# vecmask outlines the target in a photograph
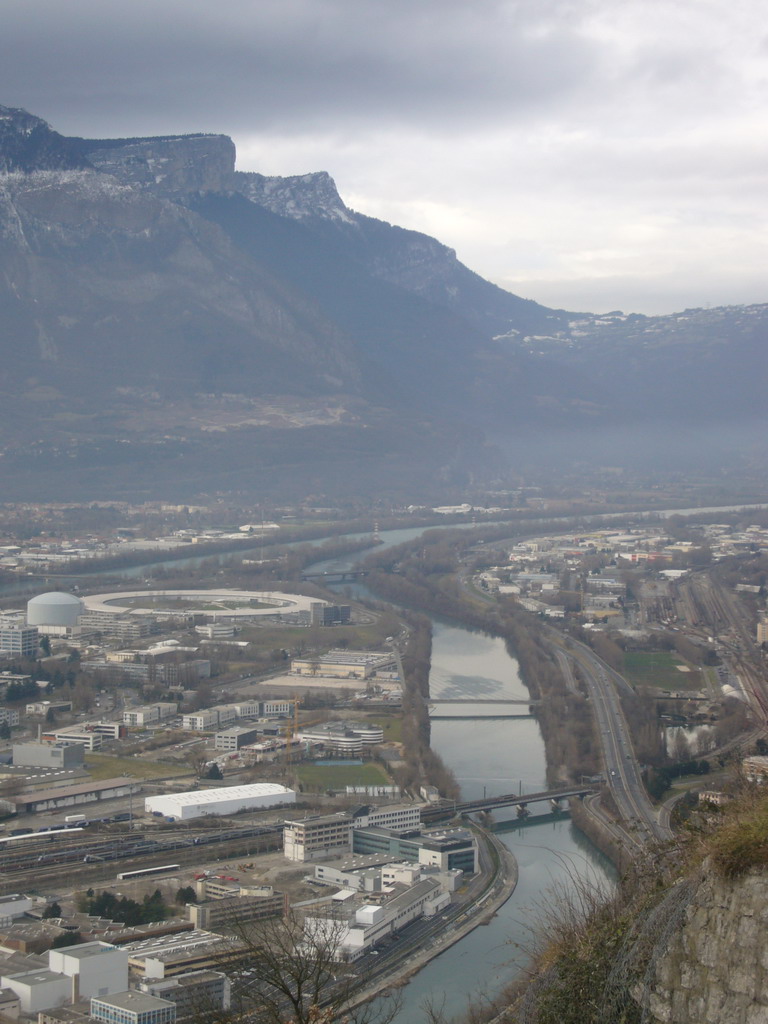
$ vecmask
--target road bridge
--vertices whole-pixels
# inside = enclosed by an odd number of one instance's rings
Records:
[[[357,580],[368,575],[368,570],[341,570],[337,571],[329,571],[313,573],[302,573],[301,577],[302,581],[322,580],[325,582],[338,583]]]
[[[580,785],[529,793],[514,793],[497,796],[479,798],[467,801],[442,801],[440,805],[422,809],[422,821],[435,820],[450,814],[462,814],[483,811],[488,811],[507,806],[515,806],[524,813],[530,803],[545,802],[556,804],[572,798],[581,798],[596,791],[592,785]]]
[[[430,700],[428,704],[428,714],[431,719],[466,719],[489,718],[513,718],[530,717],[533,712],[533,706],[540,702],[531,700],[497,699],[442,699]]]

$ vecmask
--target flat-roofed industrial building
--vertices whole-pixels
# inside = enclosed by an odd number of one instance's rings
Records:
[[[242,810],[263,809],[296,803],[296,792],[276,783],[258,783],[250,785],[223,787],[207,790],[198,790],[147,797],[145,801],[145,811],[152,813],[158,813],[181,821],[206,815],[223,815],[236,813]]]

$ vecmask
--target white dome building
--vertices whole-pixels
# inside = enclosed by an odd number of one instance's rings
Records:
[[[81,599],[71,594],[62,592],[49,592],[35,597],[27,602],[27,624],[33,626],[37,626],[40,634],[57,635],[69,635],[78,624],[78,620],[84,609],[83,603]]]

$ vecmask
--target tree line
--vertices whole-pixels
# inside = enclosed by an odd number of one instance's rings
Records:
[[[467,626],[504,639],[512,656],[518,660],[523,681],[533,698],[542,701],[536,712],[545,742],[550,781],[562,780],[564,773],[573,778],[595,772],[598,766],[591,711],[585,694],[570,692],[540,621],[511,599],[503,598],[490,602],[472,593],[461,581],[459,556],[467,544],[467,531],[442,531],[425,534],[412,543],[371,555],[365,564],[370,567],[367,585],[388,600],[403,606],[453,619]]]

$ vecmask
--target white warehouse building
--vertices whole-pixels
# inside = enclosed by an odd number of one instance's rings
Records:
[[[265,809],[296,802],[296,792],[278,784],[268,783],[253,784],[191,791],[146,797],[145,802],[145,812],[164,815],[179,820],[191,819],[205,815],[226,815],[249,809]]]

